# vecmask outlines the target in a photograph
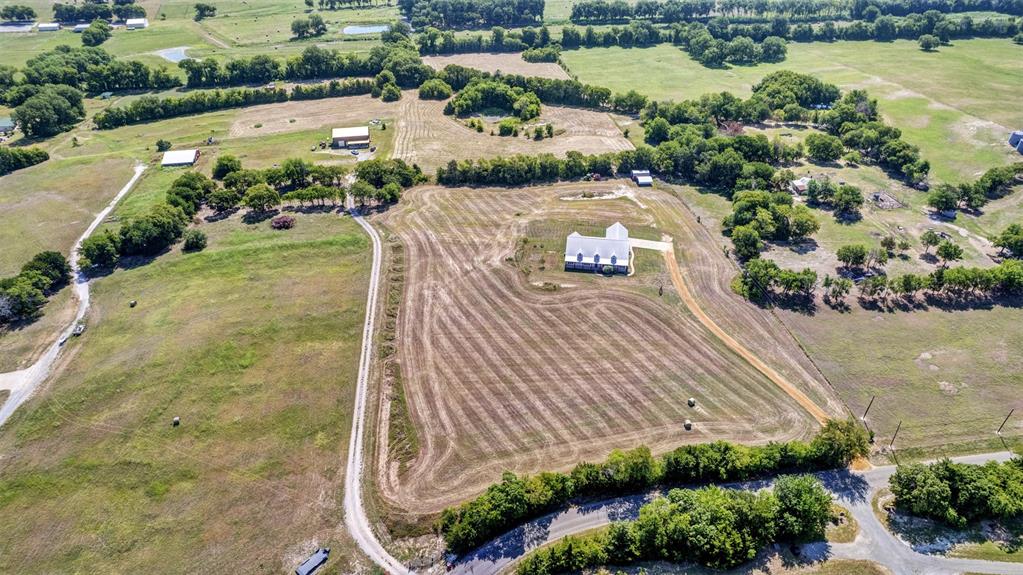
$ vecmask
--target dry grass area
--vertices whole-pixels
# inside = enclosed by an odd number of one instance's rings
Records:
[[[109,158],[100,160],[76,158],[67,160],[53,159],[38,165],[0,177],[0,277],[14,274],[32,255],[45,250],[55,250],[67,254],[77,239],[100,211],[132,175],[132,161],[120,158]]]
[[[88,332],[68,342],[52,380],[0,428],[0,573],[200,573],[215,570],[236,573],[288,573],[318,545],[332,547],[331,572],[353,572],[358,559],[342,526],[341,490],[351,417],[370,264],[370,245],[352,219],[322,213],[300,214],[294,230],[273,231],[268,221],[245,225],[238,213],[227,220],[199,225],[209,235],[209,246],[201,253],[183,254],[178,246],[151,262],[94,280]],[[171,427],[173,416],[181,416],[181,426]]]
[[[608,114],[594,111],[554,106],[543,106],[540,122],[551,122],[559,132],[555,137],[538,141],[521,136],[517,138],[496,136],[477,132],[456,119],[443,115],[444,103],[405,97],[400,103],[401,109],[398,115],[398,130],[393,156],[418,164],[428,173],[452,159],[472,159],[519,154],[551,153],[563,157],[568,151],[578,151],[584,154],[592,154],[632,149],[633,145],[623,136]]]
[[[444,102],[419,100],[416,91],[406,91],[399,102],[386,103],[368,96],[360,96],[262,105],[244,109],[235,116],[229,128],[230,137],[241,138],[323,129],[322,139],[329,138],[329,128],[365,124],[371,119],[396,118],[394,125],[388,123],[387,130],[395,130],[393,156],[419,165],[428,173],[452,159],[471,159],[518,154],[552,153],[561,156],[573,150],[586,154],[632,149],[633,145],[624,137],[609,114],[575,108],[543,106],[539,123],[553,123],[557,131],[556,137],[537,141],[521,136],[517,138],[478,133],[457,119],[443,114]]]
[[[570,79],[569,74],[556,63],[533,63],[523,60],[519,53],[482,53],[480,54],[464,54],[433,56],[423,57],[423,62],[436,70],[440,70],[449,65],[458,65],[492,73],[515,74],[531,77],[539,77],[557,79]]]
[[[378,98],[374,99],[368,95],[305,101],[295,101],[283,103],[262,105],[245,108],[235,116],[229,130],[230,137],[248,137],[307,130],[314,128],[327,128],[323,138],[330,138],[329,129],[333,127],[342,127],[368,124],[371,119],[393,116],[398,104],[384,102]],[[415,92],[410,91],[403,93],[403,99],[416,98]]]
[[[683,205],[674,196],[617,181],[519,189],[451,189],[428,187],[407,192],[401,205],[378,220],[401,239],[405,247],[405,291],[397,324],[398,347],[409,411],[418,428],[421,451],[400,476],[398,464],[380,465],[382,493],[392,504],[426,514],[470,496],[508,470],[523,472],[566,468],[581,460],[602,458],[611,449],[646,444],[660,451],[684,442],[723,439],[758,442],[812,435],[816,422],[765,377],[708,333],[680,302],[664,274],[663,262],[647,259],[636,276],[611,278],[552,270],[543,272],[545,280],[561,284],[555,291],[538,288],[514,259],[521,240],[560,220],[599,228],[618,220],[648,236],[661,232],[674,238],[693,291],[702,299],[724,299],[707,310],[723,327],[753,349],[771,348],[764,358],[836,414],[842,409],[806,363],[806,358],[773,317],[725,292],[731,274],[719,268],[721,253],[692,245]],[[612,199],[565,201],[586,192],[621,192]],[[688,417],[697,425],[687,434],[681,424]],[[696,410],[685,405],[688,397],[698,398]]]

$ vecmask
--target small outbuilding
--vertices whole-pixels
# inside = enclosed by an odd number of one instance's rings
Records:
[[[808,188],[809,183],[813,180],[809,177],[803,177],[798,179],[791,182],[789,188],[792,193],[796,195],[802,195],[806,193]]]
[[[60,23],[40,23],[36,29],[40,32],[52,32],[59,31],[61,28]]]
[[[337,148],[365,148],[370,146],[370,136],[368,126],[356,126],[358,127],[334,128],[332,131],[332,147]]]
[[[578,271],[603,272],[606,266],[611,268],[611,273],[618,274],[628,274],[631,251],[628,231],[621,223],[618,222],[607,228],[604,237],[583,236],[576,231],[567,237],[564,259],[566,271]]]
[[[0,117],[0,135],[8,135],[13,133],[15,128],[15,122],[9,117]]]
[[[125,21],[125,26],[127,30],[144,29],[149,26],[148,18],[130,18]]]
[[[1023,155],[1023,139],[1021,139],[1018,143],[1016,147],[1017,152],[1018,152]]]
[[[186,166],[193,165],[197,160],[200,154],[195,148],[190,150],[186,150],[168,151],[164,153],[161,166],[165,167],[182,166]]]
[[[1018,147],[1019,143],[1023,140],[1023,131],[1016,130],[1010,133],[1008,141],[1009,145],[1014,148]]]
[[[631,179],[639,186],[645,187],[652,186],[653,182],[650,171],[646,170],[631,170]]]
[[[295,575],[310,575],[313,573],[328,560],[330,549],[328,548],[320,548],[315,552],[295,570]]]
[[[89,24],[81,23],[83,24],[77,24],[72,28],[72,32],[77,33],[81,33],[85,31],[89,26]]]

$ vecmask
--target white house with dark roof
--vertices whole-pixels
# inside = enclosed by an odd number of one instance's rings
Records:
[[[579,271],[602,272],[606,266],[610,266],[614,274],[628,274],[631,251],[628,231],[621,223],[617,222],[606,229],[605,237],[584,236],[575,231],[567,237],[564,261],[566,271],[572,270]]]

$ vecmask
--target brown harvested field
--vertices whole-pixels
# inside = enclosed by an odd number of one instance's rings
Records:
[[[716,321],[751,349],[772,348],[763,358],[835,415],[843,409],[774,316],[717,291],[732,277],[713,260],[716,248],[691,247],[683,205],[672,195],[615,181],[519,189],[448,189],[428,186],[407,192],[402,204],[377,220],[400,238],[405,247],[405,289],[397,331],[407,404],[419,434],[420,453],[400,475],[397,463],[381,464],[380,489],[392,504],[421,513],[432,512],[470,496],[500,477],[502,471],[530,472],[567,468],[579,461],[600,459],[611,449],[648,445],[659,452],[684,442],[722,439],[755,442],[810,436],[817,426],[811,417],[769,380],[712,336],[681,303],[666,277],[663,262],[637,253],[637,275],[611,278],[547,269],[535,277],[526,274],[513,257],[524,238],[564,243],[560,222],[573,222],[588,231],[621,220],[639,237],[657,240],[662,232],[673,237],[687,277],[699,299],[724,299],[707,310]],[[619,190],[633,197],[565,202],[561,197]],[[547,291],[533,286],[539,280],[561,284],[559,291]],[[686,433],[680,423],[687,417],[695,422],[694,432]],[[685,405],[688,397],[698,398],[696,410]]]
[[[557,79],[570,79],[569,74],[556,63],[533,63],[523,60],[519,53],[482,53],[480,54],[461,54],[423,57],[423,62],[436,70],[440,70],[451,64],[472,68],[491,73],[517,74],[529,77],[539,77]]]
[[[396,124],[386,128],[396,130],[393,156],[420,165],[428,174],[451,159],[475,159],[502,155],[552,153],[562,157],[569,151],[591,154],[632,149],[633,145],[626,139],[608,114],[582,109],[543,105],[540,122],[552,122],[559,132],[555,137],[538,141],[530,139],[494,136],[471,129],[459,120],[443,114],[444,102],[420,100],[415,91],[406,91],[399,102],[386,103],[368,96],[360,96],[264,105],[247,108],[236,116],[230,127],[229,136],[239,138],[302,131],[318,128],[324,129],[324,138],[328,137],[330,128],[362,124],[376,118],[397,118]]]

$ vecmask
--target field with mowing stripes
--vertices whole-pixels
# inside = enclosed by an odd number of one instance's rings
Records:
[[[664,192],[637,189],[621,181],[519,189],[469,189],[417,188],[377,221],[401,239],[405,252],[405,290],[397,331],[408,406],[419,432],[420,454],[399,476],[397,464],[382,467],[381,488],[389,502],[427,514],[475,493],[506,470],[521,472],[566,468],[581,460],[601,458],[611,449],[646,444],[660,451],[683,442],[730,439],[754,442],[810,436],[817,427],[813,420],[767,378],[719,342],[686,310],[665,278],[663,261],[647,259],[636,276],[615,278],[552,271],[546,279],[561,286],[556,290],[538,288],[513,260],[522,238],[559,227],[550,222],[576,221],[585,232],[620,220],[646,239],[661,239],[661,231],[683,240],[675,249],[687,252],[685,233],[678,227],[681,203]],[[799,359],[795,344],[781,342],[773,352],[787,355],[777,366],[835,414],[842,410]],[[721,322],[734,333],[756,334],[767,320],[756,307],[734,308]],[[561,197],[625,189],[632,197],[568,202]],[[694,281],[693,290],[705,293],[713,278]],[[697,247],[689,257],[704,272],[700,262],[707,254]],[[686,434],[681,424],[687,417],[697,422],[694,431]],[[688,397],[697,397],[697,408],[686,407]]]

